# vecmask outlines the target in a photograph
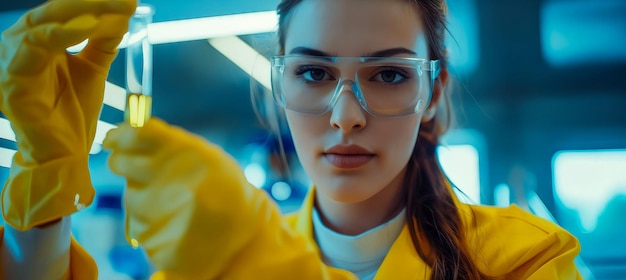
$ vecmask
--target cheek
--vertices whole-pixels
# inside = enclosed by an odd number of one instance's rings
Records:
[[[289,111],[286,111],[285,113],[288,125],[291,133],[295,141],[310,138],[309,136],[320,132],[313,128],[320,125],[313,120],[303,115]]]
[[[420,116],[411,116],[404,119],[391,119],[387,122],[380,123],[378,131],[374,135],[383,139],[378,139],[383,145],[381,148],[388,150],[388,155],[391,159],[396,158],[396,160],[401,158],[408,160],[412,152],[417,140],[420,124]]]
[[[302,151],[313,152],[320,147],[316,147],[316,140],[323,136],[329,125],[329,121],[319,116],[308,116],[288,111],[286,111],[286,117],[293,140],[298,154],[301,158],[308,157],[308,154],[303,154]]]

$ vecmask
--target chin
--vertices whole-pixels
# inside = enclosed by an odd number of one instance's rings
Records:
[[[370,198],[375,195],[376,191],[373,191],[366,187],[361,183],[356,183],[352,183],[336,184],[330,184],[323,186],[317,186],[317,190],[334,201],[344,203],[355,203],[364,201]]]

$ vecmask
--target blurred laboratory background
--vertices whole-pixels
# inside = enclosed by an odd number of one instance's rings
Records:
[[[586,279],[626,279],[626,134],[626,0],[499,0],[448,0],[450,12],[448,42],[452,74],[455,80],[452,98],[456,105],[457,125],[447,136],[438,152],[442,165],[451,179],[466,195],[461,195],[466,202],[503,206],[513,203],[546,219],[552,220],[576,235],[583,246],[577,264]],[[268,105],[268,57],[275,54],[276,0],[192,1],[141,0],[156,9],[148,35],[153,45],[153,115],[194,132],[222,146],[239,161],[251,183],[267,191],[285,213],[296,210],[310,184],[297,161],[288,132],[271,133],[284,125],[275,115],[274,107]],[[123,120],[125,96],[125,54],[122,50],[112,66],[100,123],[90,162],[93,179],[98,195],[93,205],[73,216],[73,234],[99,263],[101,279],[147,279],[151,269],[143,253],[126,245],[123,234],[123,210],[121,200],[125,182],[106,168],[107,153],[98,146],[106,131]],[[41,0],[0,0],[0,30],[6,29],[28,9],[41,4]],[[0,122],[0,175],[6,180],[11,157],[16,147],[8,121],[2,118]]]

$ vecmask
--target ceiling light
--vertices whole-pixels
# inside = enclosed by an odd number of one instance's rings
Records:
[[[11,166],[12,159],[16,151],[14,150],[0,147],[0,166],[3,167],[10,168]]]
[[[10,125],[10,124],[9,120],[2,118],[0,118],[0,138],[12,141],[16,141],[15,134]]]
[[[152,23],[148,25],[148,37],[151,44],[159,44],[181,42],[196,40],[202,40],[211,38],[252,34],[274,32],[277,27],[278,19],[276,11],[265,11],[263,12],[258,12],[237,14],[190,19],[169,21]],[[87,39],[77,45],[67,48],[68,52],[73,53],[79,53],[87,44]],[[126,32],[118,48],[123,49],[127,44],[128,36]]]
[[[219,37],[264,33],[276,31],[278,19],[275,11],[260,12],[229,15],[192,19],[153,23],[148,26],[149,39],[152,44],[158,44],[189,41],[194,40],[200,40]]]
[[[103,103],[121,111],[125,111],[126,92],[125,88],[116,85],[112,83],[107,81],[105,84],[105,88],[104,97]]]
[[[234,63],[245,72],[256,80],[266,88],[271,90],[271,68],[269,60],[259,53],[253,48],[236,36],[231,36],[229,37],[225,37],[209,39],[209,43],[217,50]]]

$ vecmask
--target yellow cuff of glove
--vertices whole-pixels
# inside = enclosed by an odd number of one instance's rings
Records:
[[[19,150],[14,156],[10,174],[2,193],[2,211],[5,222],[19,230],[24,231],[36,226],[41,225],[71,214],[91,204],[94,198],[95,192],[92,186],[88,168],[88,155],[79,155],[53,160],[42,164],[32,165],[25,163]]]

